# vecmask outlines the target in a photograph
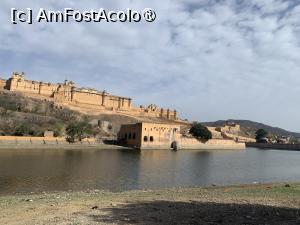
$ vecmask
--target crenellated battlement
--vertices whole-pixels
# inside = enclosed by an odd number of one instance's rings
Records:
[[[172,110],[160,108],[154,104],[152,104],[147,107],[140,106],[135,108],[132,104],[132,98],[112,95],[104,91],[99,91],[94,89],[82,87],[78,88],[73,81],[66,80],[62,83],[50,83],[30,80],[26,80],[24,71],[23,73],[13,72],[12,76],[8,80],[0,79],[0,89],[5,89],[11,91],[19,92],[25,95],[32,97],[42,98],[43,97],[51,99],[57,104],[69,106],[79,111],[84,108],[94,112],[109,111],[121,112],[125,114],[129,114],[135,116],[156,117],[171,120],[177,120],[177,112]]]

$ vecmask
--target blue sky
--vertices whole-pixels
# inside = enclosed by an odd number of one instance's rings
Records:
[[[223,119],[247,119],[262,122],[294,131],[300,132],[299,100],[300,90],[300,1],[268,0],[251,0],[247,1],[237,0],[155,0],[149,1],[137,0],[107,1],[95,0],[85,1],[71,0],[57,1],[53,0],[33,1],[2,0],[0,4],[0,76],[6,78],[14,71],[24,71],[29,79],[60,82],[66,79],[74,80],[80,86],[86,86],[108,91],[110,93],[132,97],[136,106],[154,103],[164,107],[178,110],[181,117],[193,120],[208,121]],[[61,10],[67,7],[80,10],[103,8],[117,10],[153,8],[158,16],[154,23],[72,23],[58,24],[36,23],[32,25],[24,24],[13,25],[10,21],[10,11],[12,7],[22,9],[29,7],[33,9],[45,8],[51,10]]]

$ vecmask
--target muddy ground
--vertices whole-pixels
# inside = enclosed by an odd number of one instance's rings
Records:
[[[291,225],[300,224],[300,184],[259,184],[254,185],[223,187],[195,188],[189,188],[185,189],[181,188],[159,190],[131,191],[118,193],[114,193],[97,190],[91,190],[82,192],[47,193],[22,195],[18,194],[0,196],[0,224],[18,224],[22,225],[33,224],[64,224],[69,225],[74,224],[205,224],[276,224],[280,225],[291,224]]]

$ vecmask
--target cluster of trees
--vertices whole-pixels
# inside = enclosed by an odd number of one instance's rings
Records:
[[[60,136],[62,133],[62,125],[56,123],[50,124],[51,123],[46,123],[42,126],[38,124],[30,123],[28,121],[22,122],[16,121],[12,122],[10,121],[6,122],[0,121],[0,126],[1,130],[0,131],[0,135],[5,136],[28,136],[41,137],[44,135],[44,131],[47,130],[51,130],[54,132],[54,136]]]
[[[86,119],[82,121],[75,121],[68,124],[66,128],[65,127],[67,137],[66,138],[67,142],[73,143],[77,141],[81,141],[83,139],[87,137],[93,136],[97,133],[95,133],[95,129],[93,129],[93,126]],[[33,127],[26,123],[22,123],[22,124],[16,127],[14,133],[10,134],[12,135],[19,136],[43,136],[44,132],[44,131],[36,129],[33,128]],[[54,135],[55,137],[60,136],[62,132],[61,129],[63,128],[59,127],[61,128],[57,128],[57,130],[54,130]]]
[[[34,133],[34,130],[30,129],[26,124],[24,124],[20,125],[20,126],[16,128],[15,133],[16,136],[23,136],[28,134],[29,135],[34,135],[35,131]]]
[[[194,123],[191,128],[190,130],[190,134],[191,134],[196,138],[203,140],[209,140],[212,138],[212,134],[208,129],[208,128],[204,126],[200,123]],[[269,134],[266,130],[262,129],[258,129],[255,134],[255,138],[257,142],[262,142],[263,139],[267,138]]]
[[[212,139],[212,134],[208,129],[208,128],[204,126],[200,123],[196,122],[197,123],[194,123],[190,129],[189,133],[193,135],[195,138],[207,141],[211,139]]]
[[[71,143],[73,143],[77,141],[81,141],[81,140],[94,134],[92,125],[88,123],[87,119],[79,122],[73,122],[69,124],[66,128],[66,132],[67,136],[66,140]]]
[[[62,108],[57,107],[50,102],[32,99],[13,93],[4,93],[0,92],[0,135],[14,136],[43,136],[45,130],[52,130],[56,136],[64,135],[65,126],[79,117],[79,113],[73,111],[68,109]]]
[[[262,129],[258,129],[255,134],[256,143],[257,142],[263,142],[261,141],[265,138],[267,138],[268,134],[268,133],[266,130]]]
[[[299,144],[299,140],[295,137],[289,136],[291,137],[282,137],[275,135],[271,134],[267,131],[263,129],[258,129],[255,134],[256,142],[259,143],[273,142],[274,143],[282,143],[282,141],[287,143],[294,144]]]

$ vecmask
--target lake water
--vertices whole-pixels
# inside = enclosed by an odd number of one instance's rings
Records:
[[[219,185],[238,184],[243,184],[257,182],[300,181],[300,152],[294,151],[268,150],[261,150],[252,148],[245,150],[235,151],[180,151],[176,152],[164,150],[148,150],[142,151],[126,150],[22,150],[0,151],[0,194],[49,191],[59,191],[95,189],[118,191],[137,189],[150,189],[172,187],[183,187],[206,186],[213,184]]]

